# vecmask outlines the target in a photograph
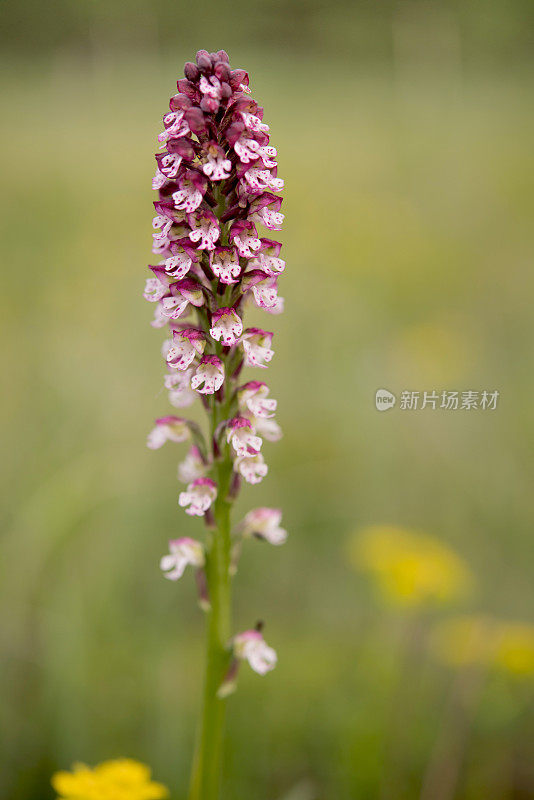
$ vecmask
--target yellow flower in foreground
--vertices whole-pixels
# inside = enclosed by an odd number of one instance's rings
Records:
[[[384,596],[399,605],[414,607],[424,605],[449,602],[465,595],[471,583],[471,574],[467,566],[457,554],[437,539],[426,534],[392,526],[371,526],[355,536],[350,543],[349,552],[354,567],[371,572]]]
[[[120,759],[103,762],[92,769],[83,764],[74,764],[72,772],[62,771],[55,773],[52,778],[52,785],[58,796],[58,800],[164,800],[169,797],[168,789],[161,784],[151,780],[151,771],[147,766],[130,759]]]
[[[523,623],[501,621],[487,617],[472,615],[449,619],[436,626],[432,640],[432,647],[436,655],[445,663],[455,666],[477,665],[494,667],[515,675],[534,675],[534,626]]]

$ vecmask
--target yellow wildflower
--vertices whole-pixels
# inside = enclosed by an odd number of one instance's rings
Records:
[[[501,624],[496,647],[495,662],[497,666],[511,673],[519,675],[534,675],[534,626],[523,623],[510,623]]]
[[[354,567],[370,571],[383,594],[396,604],[411,607],[436,603],[446,603],[464,595],[471,584],[471,575],[466,565],[456,553],[437,539],[426,534],[393,526],[371,526],[356,536],[350,544],[350,557]]]
[[[471,615],[448,619],[436,626],[432,639],[432,647],[436,655],[444,662],[454,666],[479,665],[491,666],[515,675],[525,676],[534,674],[534,626],[525,623],[502,621],[483,616]]]
[[[52,778],[52,785],[58,796],[58,800],[164,800],[169,797],[168,789],[161,784],[151,780],[151,770],[143,764],[130,759],[119,759],[104,762],[92,768],[82,764],[74,764],[72,772],[62,771],[55,773]]]

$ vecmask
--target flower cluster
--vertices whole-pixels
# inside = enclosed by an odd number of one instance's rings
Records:
[[[56,772],[52,778],[52,785],[58,796],[58,800],[166,800],[169,796],[168,789],[163,785],[151,780],[151,771],[147,766],[131,759],[119,759],[103,762],[92,769],[84,764],[75,764],[71,772],[64,771]]]
[[[283,310],[283,298],[278,295],[278,280],[286,265],[280,255],[281,243],[272,238],[282,227],[281,196],[284,183],[277,173],[277,151],[271,144],[263,110],[250,95],[248,74],[242,69],[231,69],[226,51],[198,51],[195,63],[187,63],[163,121],[156,171],[152,185],[157,194],[153,224],[153,253],[158,257],[146,282],[144,297],[156,307],[152,326],[168,330],[162,351],[166,367],[164,382],[171,405],[180,410],[189,406],[198,395],[208,413],[211,433],[205,438],[198,427],[175,415],[158,418],[148,438],[148,447],[157,449],[166,442],[189,442],[190,449],[178,469],[178,479],[187,484],[178,501],[189,515],[204,516],[209,527],[214,527],[213,508],[217,500],[234,499],[242,481],[255,485],[268,473],[262,443],[277,441],[283,433],[274,418],[277,401],[269,396],[268,384],[258,380],[241,381],[243,367],[265,369],[273,357],[271,331],[244,325],[244,313],[248,303],[274,316]],[[184,538],[169,542],[170,552],[160,564],[167,578],[179,579],[188,563],[202,571],[205,551],[201,543]],[[281,515],[279,510],[261,508],[249,513],[235,535],[241,538],[253,535],[279,545],[287,535],[279,526]],[[234,638],[235,657],[247,659],[256,671],[260,661],[250,653],[257,653],[259,633],[255,632],[246,648]],[[232,478],[226,487],[217,478],[217,461],[230,459]]]

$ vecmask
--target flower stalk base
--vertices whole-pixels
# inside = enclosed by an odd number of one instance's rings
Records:
[[[231,551],[230,502],[225,499],[227,491],[222,490],[219,494],[214,506],[215,529],[212,534],[211,546],[206,558],[206,571],[211,609],[207,612],[206,637],[206,661],[201,722],[191,777],[189,800],[215,800],[219,797],[221,774],[226,700],[217,695],[228,669],[231,658],[230,640],[231,634],[231,588],[230,565]],[[229,489],[233,465],[229,459],[218,464],[218,484],[221,489]]]

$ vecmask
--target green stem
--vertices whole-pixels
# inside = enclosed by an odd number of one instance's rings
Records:
[[[232,470],[231,460],[227,457],[217,465],[218,496],[214,505],[214,514],[216,525],[206,563],[206,570],[211,606],[207,616],[206,637],[206,662],[202,711],[200,729],[191,778],[189,800],[216,800],[219,796],[223,749],[223,736],[226,700],[218,697],[217,692],[228,669],[230,658],[228,644],[231,634],[231,581],[230,572],[231,542],[230,516],[231,504],[227,499]]]

